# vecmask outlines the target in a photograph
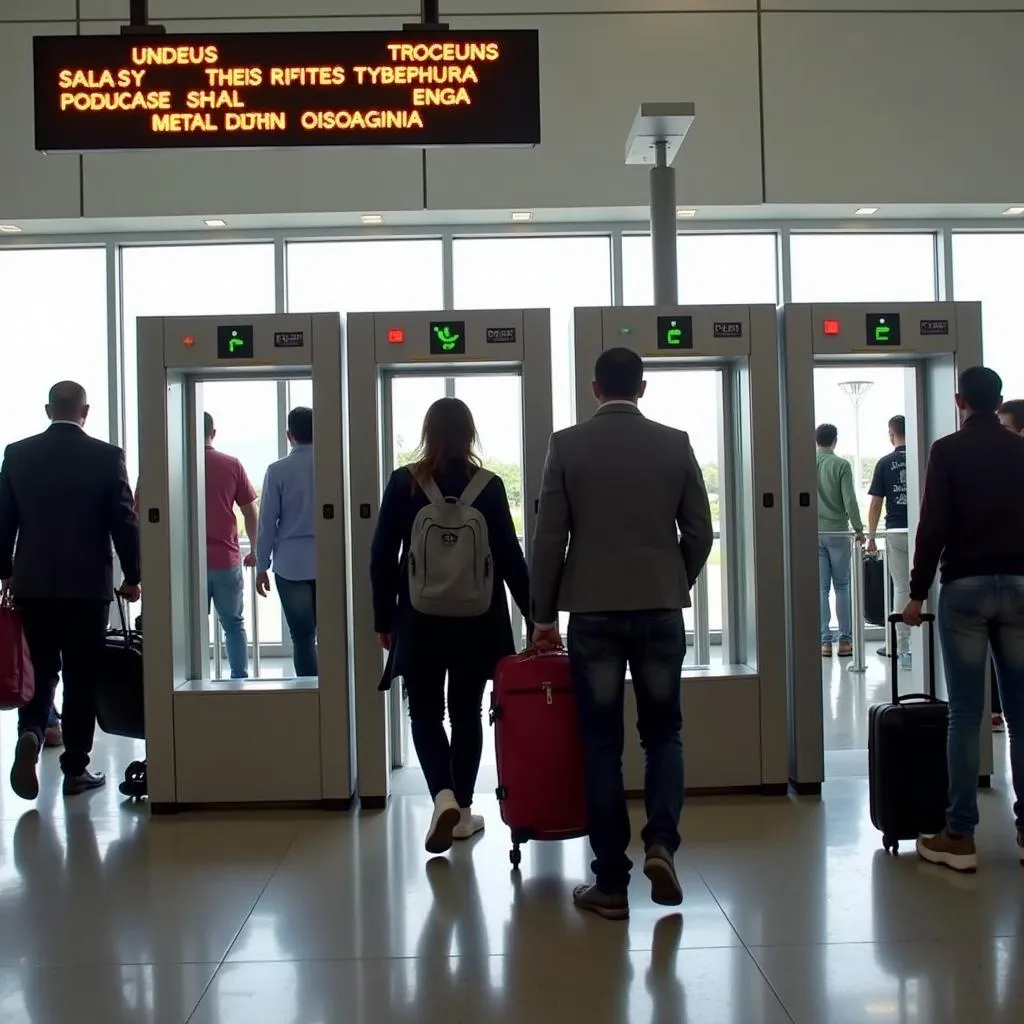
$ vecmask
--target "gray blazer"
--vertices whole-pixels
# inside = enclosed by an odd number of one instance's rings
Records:
[[[580,613],[676,609],[690,606],[689,591],[707,560],[714,540],[708,495],[687,434],[645,418],[632,403],[608,403],[588,421],[552,435],[547,455],[532,553],[533,619],[541,625],[556,622],[558,610]]]

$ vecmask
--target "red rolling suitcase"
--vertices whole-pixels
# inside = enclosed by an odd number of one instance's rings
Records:
[[[588,834],[584,782],[584,758],[567,653],[560,651],[541,653],[530,651],[503,659],[496,668],[489,719],[494,724],[498,781],[497,794],[503,820],[510,827],[513,846],[509,857],[515,867],[521,862],[521,844],[530,840],[562,840]]]

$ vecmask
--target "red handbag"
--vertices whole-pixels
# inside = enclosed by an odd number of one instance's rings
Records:
[[[33,698],[35,687],[34,672],[20,617],[6,594],[0,605],[0,710],[10,710],[23,707]]]

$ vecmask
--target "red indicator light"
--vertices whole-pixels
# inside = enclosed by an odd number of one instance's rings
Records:
[[[835,336],[840,334],[840,321],[836,319],[826,319],[823,323],[823,333],[827,336]]]
[[[400,344],[404,343],[405,338],[404,329],[392,328],[388,330],[387,339],[390,344]]]
[[[192,348],[195,344],[195,338],[191,335],[183,337],[182,342],[183,346],[187,348]]]

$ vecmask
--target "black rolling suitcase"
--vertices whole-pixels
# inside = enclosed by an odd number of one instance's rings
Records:
[[[873,825],[882,832],[886,852],[898,853],[898,842],[940,832],[944,826],[948,797],[948,776],[946,754],[948,705],[936,696],[934,645],[935,617],[928,613],[922,617],[927,624],[930,670],[927,694],[899,695],[896,624],[903,619],[899,613],[890,616],[890,642],[892,654],[892,702],[873,706],[869,712],[868,754],[869,758],[870,815]]]
[[[105,733],[136,739],[145,739],[142,631],[129,629],[127,612],[123,601],[119,596],[116,600],[122,628],[108,630],[95,689],[97,722]],[[127,768],[119,790],[125,795],[135,799],[143,798],[147,793],[145,761],[134,761]]]

